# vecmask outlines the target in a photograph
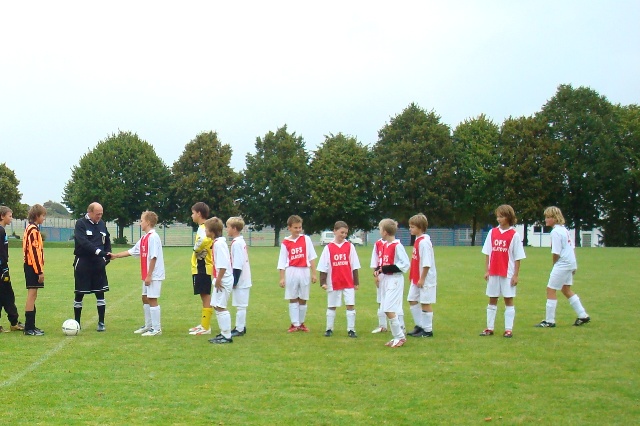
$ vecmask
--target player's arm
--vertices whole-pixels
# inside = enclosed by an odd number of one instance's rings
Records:
[[[511,279],[511,286],[517,286],[519,278],[518,279],[520,267],[521,260],[516,260],[514,263],[514,273]]]
[[[219,268],[215,282],[214,286],[215,284],[216,291],[223,291],[222,280],[222,278],[226,272],[226,268]]]
[[[430,268],[429,266],[424,266],[421,271],[421,274],[419,280],[417,284],[417,287],[422,288],[424,287],[424,284]]]
[[[489,276],[489,272],[490,256],[488,255],[486,255],[485,264],[485,272],[484,279],[487,280],[488,280]]]
[[[327,275],[329,275],[325,272],[320,272],[320,286],[324,289],[326,290],[327,288]]]
[[[358,269],[354,269],[353,271],[353,275],[354,287],[357,291],[359,287],[359,278]]]
[[[310,261],[311,277],[312,284],[317,282],[316,268],[316,264],[315,259],[314,259]]]
[[[233,278],[234,280],[233,285],[234,289],[236,287],[238,283],[242,273],[242,269],[233,268]]]
[[[155,269],[157,258],[153,257],[149,262],[149,265],[147,275],[144,281],[146,286],[150,286],[152,279],[152,275]]]
[[[131,256],[131,253],[127,250],[122,252],[116,253],[111,253],[111,259],[121,258]]]

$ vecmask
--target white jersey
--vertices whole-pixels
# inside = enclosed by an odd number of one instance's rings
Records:
[[[300,238],[305,238],[306,263],[307,267],[310,267],[310,262],[318,257],[317,256],[310,237],[306,235],[302,234],[295,240],[289,236],[285,238],[290,241],[296,241]],[[289,267],[289,253],[284,243],[281,246],[278,263],[277,269],[283,270]]]
[[[151,259],[156,259],[155,267],[151,279],[155,281],[165,280],[165,271],[161,239],[155,231],[155,229],[152,229],[144,236],[149,235],[148,240],[147,268],[149,267]],[[135,246],[128,250],[130,255],[136,257],[140,257],[141,253],[141,242],[144,237],[137,241]]]
[[[428,267],[429,269],[424,284],[425,286],[430,287],[437,285],[437,275],[434,252],[431,240],[429,234],[423,234],[422,240],[419,241],[418,251],[419,265],[419,272],[418,277],[421,276],[423,268]],[[412,281],[412,284],[417,284],[417,282]]]
[[[233,269],[238,269],[242,271],[237,284],[236,288],[248,288],[252,286],[251,273],[247,246],[243,236],[238,236],[233,239],[231,245],[231,250],[230,254],[231,260],[231,265]]]
[[[511,279],[515,272],[515,262],[526,258],[525,252],[523,246],[522,239],[518,232],[516,231],[513,236],[508,251],[508,265],[506,278]],[[490,260],[493,252],[492,229],[487,236],[482,249],[482,253],[490,257]],[[501,234],[515,228],[512,226],[506,229],[503,229],[499,227],[495,228],[499,230]]]
[[[562,225],[556,224],[551,232],[551,250],[552,254],[559,255],[559,259],[554,265],[554,269],[569,270],[577,270],[577,265],[573,243],[568,230]]]
[[[231,279],[231,284],[233,281],[233,279],[229,249],[225,237],[219,237],[214,240],[213,249],[214,275],[216,279],[219,274],[221,269],[225,269],[224,276],[223,274],[222,281],[225,282]]]

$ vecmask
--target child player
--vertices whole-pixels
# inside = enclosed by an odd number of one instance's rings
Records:
[[[158,221],[158,215],[151,211],[144,211],[141,216],[141,229],[146,233],[130,250],[111,255],[111,259],[132,256],[140,258],[142,285],[142,301],[145,321],[144,325],[133,332],[144,336],[156,336],[162,334],[161,321],[161,311],[158,302],[161,292],[162,282],[165,278],[165,272],[161,240],[154,228]]]
[[[556,326],[555,317],[557,302],[556,290],[561,290],[578,316],[573,325],[580,326],[591,321],[578,296],[572,291],[573,277],[577,269],[577,263],[574,250],[574,246],[568,231],[564,226],[565,220],[560,209],[554,205],[544,210],[545,222],[546,226],[553,227],[551,234],[551,248],[553,265],[547,287],[546,319],[535,326],[538,327],[551,328]]]
[[[232,302],[233,306],[236,307],[236,325],[231,332],[231,337],[242,336],[246,334],[246,312],[249,301],[249,294],[252,284],[247,245],[241,233],[245,225],[244,220],[240,217],[231,217],[226,221],[227,233],[227,237],[232,238],[231,249],[231,265],[233,269],[233,279]]]
[[[391,219],[383,219],[379,224],[380,235],[385,242],[382,252],[382,259],[379,266],[374,273],[380,278],[381,296],[381,304],[382,308],[390,322],[390,326],[393,338],[384,345],[394,348],[402,346],[406,343],[405,335],[403,331],[396,312],[399,312],[402,304],[404,285],[404,280],[403,273],[408,271],[410,267],[410,262],[405,249],[400,242],[395,237],[397,230],[397,223]]]
[[[414,244],[409,275],[410,281],[408,300],[413,318],[416,325],[413,331],[406,334],[413,337],[433,337],[432,325],[433,321],[433,315],[432,304],[436,303],[436,296],[437,276],[433,246],[429,235],[425,234],[428,224],[427,217],[423,214],[418,214],[409,219],[410,234],[416,237]]]
[[[12,286],[8,262],[9,257],[8,246],[8,237],[4,228],[12,222],[12,210],[6,206],[0,206],[0,311],[3,307],[10,323],[10,331],[24,331],[24,325],[18,321],[19,317],[18,311],[15,302],[15,294]],[[6,331],[0,325],[0,332]]]
[[[285,299],[289,299],[289,312],[291,324],[288,330],[289,333],[299,331],[308,332],[309,330],[304,323],[310,291],[310,281],[316,283],[317,279],[316,274],[315,260],[317,256],[311,240],[308,236],[302,234],[302,217],[293,215],[288,218],[287,225],[291,234],[282,241],[278,263],[277,267],[280,273],[280,287],[285,288]]]
[[[208,219],[210,212],[208,205],[203,202],[196,202],[191,209],[193,222],[198,225],[191,260],[191,269],[194,295],[200,295],[202,302],[202,311],[200,324],[189,329],[189,335],[202,335],[211,334],[210,324],[213,311],[211,304],[212,278],[213,265],[212,256],[212,240],[206,234],[204,222]]]
[[[44,222],[46,215],[46,210],[42,205],[36,204],[29,209],[28,216],[29,223],[25,229],[23,238],[24,270],[27,293],[25,308],[25,321],[24,334],[30,336],[43,336],[45,332],[36,327],[36,303],[38,289],[44,288],[44,264],[43,241],[39,226]]]
[[[215,280],[214,286],[215,291],[212,295],[211,306],[215,309],[217,321],[221,332],[214,338],[209,340],[210,343],[220,344],[233,343],[231,332],[231,317],[227,307],[228,302],[233,286],[233,277],[229,249],[225,239],[222,235],[223,227],[223,223],[219,218],[215,217],[205,221],[205,228],[207,237],[214,240],[213,245],[213,257],[214,265],[213,276]]]
[[[511,339],[515,315],[515,309],[513,300],[516,295],[520,265],[520,260],[526,258],[520,235],[516,231],[514,227],[517,221],[513,208],[509,205],[501,205],[495,211],[496,219],[499,225],[491,230],[487,236],[482,251],[486,256],[486,272],[484,277],[487,282],[486,294],[489,298],[489,303],[487,307],[487,324],[485,330],[479,336],[489,336],[494,334],[494,327],[497,310],[497,303],[499,296],[503,295],[505,306],[504,316],[505,326],[503,337]]]
[[[356,313],[355,308],[355,291],[359,286],[358,271],[360,264],[354,245],[347,241],[348,231],[348,225],[342,221],[337,221],[334,226],[334,241],[325,246],[318,263],[318,270],[320,274],[320,286],[327,291],[327,302],[328,300],[326,337],[332,337],[336,313],[336,308],[340,306],[343,296],[346,308],[347,328],[347,336],[356,339],[355,324]]]
[[[370,266],[374,271],[374,276],[376,288],[378,308],[377,313],[378,321],[378,325],[371,333],[375,334],[387,331],[387,318],[381,306],[381,290],[378,276],[375,271],[380,265],[382,258],[382,253],[385,242],[381,237],[374,244],[370,265]]]

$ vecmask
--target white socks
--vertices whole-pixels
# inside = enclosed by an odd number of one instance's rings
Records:
[[[236,316],[236,327],[235,327],[237,331],[244,331],[246,326],[246,307],[237,307]]]
[[[347,324],[347,330],[350,331],[355,331],[355,325],[356,313],[355,309],[351,310],[347,310],[346,312]]]
[[[333,330],[335,321],[336,313],[336,311],[331,309],[327,309],[326,316],[327,320],[326,321],[326,330]]]
[[[545,321],[548,323],[555,323],[555,313],[557,304],[557,300],[547,299],[546,306],[546,317]]]
[[[509,331],[513,329],[514,320],[515,316],[515,307],[513,306],[506,306],[505,309],[504,317],[505,321],[505,331],[509,330]]]
[[[567,299],[579,318],[584,318],[589,316],[583,307],[577,294],[574,294],[571,298]]]
[[[296,302],[297,303],[289,303],[289,312],[291,324],[295,326],[299,326],[300,324],[299,317],[300,319],[299,308],[300,305]]]
[[[397,340],[406,338],[405,337],[405,336],[400,325],[400,323],[397,315],[395,318],[389,319],[391,331],[394,339]]]
[[[151,323],[152,328],[157,331],[161,330],[161,310],[159,305],[154,307],[149,307]]]
[[[497,311],[497,306],[495,305],[488,305],[487,308],[487,329],[492,330],[494,330],[495,326],[495,319]]]
[[[221,333],[225,338],[230,339],[231,337],[231,316],[229,311],[225,310],[226,311],[216,311],[216,315],[218,323]]]
[[[421,311],[421,317],[422,321],[420,326],[424,329],[424,331],[430,332],[433,331],[433,312],[431,312]]]
[[[304,323],[305,321],[306,314],[307,310],[307,304],[301,305],[303,304],[299,304],[299,309],[298,307],[299,315],[299,320],[300,324]]]
[[[151,316],[150,305],[148,304],[143,304],[143,308],[145,321],[144,326],[147,328],[152,327],[152,321]]]
[[[417,303],[413,305],[410,305],[410,311],[414,321],[414,324],[419,327],[422,327],[421,312],[422,312],[420,304]]]
[[[379,327],[387,329],[387,319],[386,315],[383,310],[379,306],[377,313],[378,318],[379,322]]]

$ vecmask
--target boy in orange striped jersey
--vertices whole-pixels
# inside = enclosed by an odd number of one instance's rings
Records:
[[[39,336],[44,335],[44,332],[35,326],[36,308],[35,304],[38,289],[44,287],[44,265],[43,242],[39,227],[43,223],[46,216],[46,210],[42,205],[36,204],[29,209],[28,218],[29,223],[25,230],[23,238],[24,268],[25,277],[27,292],[27,296],[25,308],[25,327],[24,334],[31,336]]]

